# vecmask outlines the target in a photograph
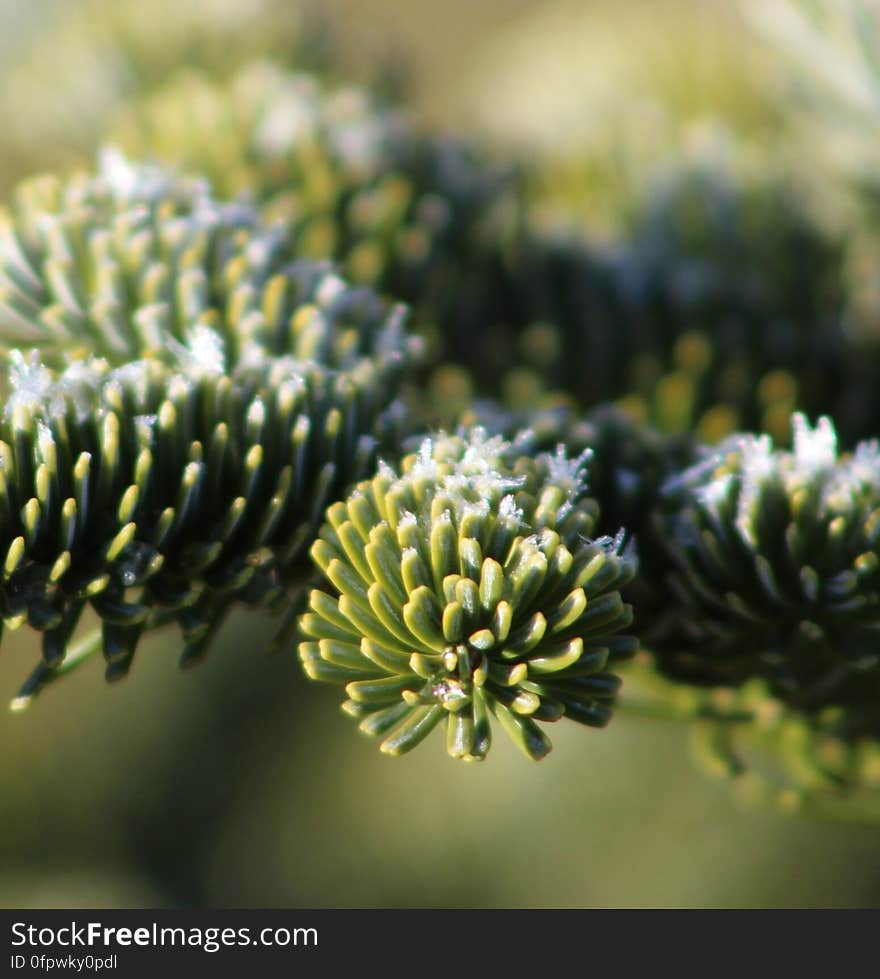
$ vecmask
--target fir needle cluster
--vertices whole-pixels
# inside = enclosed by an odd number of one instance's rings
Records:
[[[794,448],[775,451],[768,436],[737,436],[668,486],[663,536],[671,565],[670,581],[673,597],[652,641],[669,673],[698,682],[736,685],[751,677],[763,677],[777,696],[807,712],[862,699],[867,690],[876,690],[880,650],[880,455],[876,442],[860,443],[852,453],[838,454],[834,427],[823,417],[813,429],[803,415],[794,415]]]
[[[369,290],[349,287],[328,264],[304,261],[284,229],[260,219],[257,210],[245,204],[217,202],[205,180],[181,175],[165,167],[132,163],[114,149],[102,153],[97,172],[77,175],[66,181],[44,176],[20,185],[11,208],[0,215],[0,334],[6,344],[39,348],[43,362],[58,368],[89,353],[119,367],[146,357],[175,366],[197,363],[219,373],[282,355],[345,369],[366,356],[388,363],[406,349],[402,309],[393,312]]]
[[[440,436],[423,442],[418,452],[404,459],[399,473],[386,465],[327,513],[328,522],[311,551],[326,580],[326,588],[311,592],[310,611],[301,618],[303,666],[313,679],[347,685],[345,708],[389,755],[410,750],[440,724],[445,729],[447,751],[453,758],[484,759],[491,745],[490,718],[494,718],[527,756],[540,759],[552,744],[539,725],[565,716],[590,726],[606,724],[620,680],[610,670],[635,649],[635,639],[622,633],[633,617],[618,591],[633,575],[636,563],[619,538],[593,538],[598,508],[584,493],[584,456],[569,460],[563,452],[516,459],[510,444],[476,429],[463,436]]]
[[[308,576],[307,552],[327,505],[371,469],[383,432],[395,421],[391,404],[412,350],[400,308],[384,303],[367,290],[350,288],[330,266],[286,256],[283,236],[242,206],[216,204],[205,186],[156,167],[139,167],[111,153],[94,176],[27,183],[4,223],[0,247],[3,334],[20,342],[26,334],[31,349],[10,348],[6,355],[6,406],[0,426],[0,548],[3,552],[2,616],[7,628],[26,622],[43,634],[43,661],[26,688],[34,693],[59,666],[86,605],[102,620],[102,644],[110,678],[125,674],[144,630],[172,621],[181,628],[186,663],[200,657],[232,604],[289,604],[293,585]]]

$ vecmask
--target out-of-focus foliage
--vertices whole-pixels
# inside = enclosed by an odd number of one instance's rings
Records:
[[[322,82],[317,76],[285,72],[269,62],[253,62],[222,83],[189,70],[158,90],[128,104],[110,133],[129,152],[158,159],[207,176],[220,196],[249,198],[259,206],[265,221],[284,223],[299,255],[335,259],[353,282],[366,283],[413,305],[416,324],[432,340],[430,359],[444,360],[450,323],[445,311],[457,286],[483,254],[495,255],[499,237],[512,222],[518,206],[511,174],[463,140],[426,133],[400,106],[386,107],[362,88]]]
[[[517,186],[463,144],[425,137],[397,110],[381,108],[360,90],[324,86],[312,77],[284,73],[265,63],[247,66],[229,81],[217,83],[205,75],[187,74],[124,109],[113,134],[131,153],[151,154],[208,175],[220,192],[249,194],[261,202],[265,216],[291,222],[303,254],[335,255],[354,281],[369,281],[416,306],[416,323],[429,340],[429,360],[465,366],[479,389],[491,389],[515,406],[556,389],[587,407],[627,391],[626,408],[670,431],[696,427],[712,441],[743,425],[763,427],[784,438],[791,409],[824,410],[840,396],[846,367],[838,321],[840,248],[816,229],[779,181],[742,186],[709,170],[684,170],[643,201],[620,204],[618,218],[626,221],[627,240],[613,249],[522,230]],[[447,371],[433,377],[437,399],[454,401],[456,377]],[[464,403],[474,390],[465,377],[460,398]],[[865,420],[855,417],[850,427],[861,435]]]
[[[865,816],[877,818],[877,791],[880,786],[880,746],[871,732],[852,724],[853,713],[833,706],[806,714],[774,694],[768,682],[755,678],[739,686],[689,687],[659,676],[649,653],[642,653],[626,673],[626,682],[633,688],[632,703],[645,714],[687,723],[690,754],[700,770],[710,777],[727,784],[742,803],[780,806],[783,810],[830,814],[857,813],[863,804]]]
[[[57,168],[59,161],[78,163],[91,158],[97,145],[106,138],[107,122],[125,100],[158,87],[184,65],[207,72],[211,78],[226,78],[253,57],[272,57],[299,68],[329,71],[333,61],[326,26],[315,10],[296,0],[193,0],[154,0],[147,5],[136,0],[71,0],[57,5],[52,16],[30,45],[7,52],[0,98],[0,116],[3,122],[1,173],[7,188],[12,180],[49,167]]]
[[[766,39],[786,72],[783,77],[793,132],[791,142],[801,152],[800,178],[808,183],[811,202],[828,227],[844,233],[846,301],[843,320],[848,334],[877,364],[880,341],[880,293],[876,271],[880,247],[880,184],[877,177],[877,136],[880,123],[880,5],[874,0],[782,0],[774,4],[749,3],[744,6],[759,33]],[[875,383],[868,386],[873,418],[878,414]]]
[[[558,391],[584,408],[615,399],[637,418],[672,432],[695,431],[711,442],[739,428],[764,428],[780,439],[789,437],[788,418],[795,407],[812,413],[835,410],[847,440],[870,433],[870,381],[854,397],[851,382],[863,352],[849,346],[842,325],[841,246],[815,225],[780,181],[741,186],[709,172],[685,170],[657,191],[649,206],[631,215],[625,240],[612,247],[573,236],[543,235],[533,229],[515,236],[495,254],[483,249],[467,267],[467,278],[439,308],[447,358],[467,366],[478,391],[490,391],[516,409]]]
[[[743,6],[752,21],[773,44],[773,50],[787,70],[781,74],[793,122],[807,131],[803,134],[817,158],[813,165],[828,165],[876,197],[878,156],[877,141],[880,106],[880,63],[876,60],[880,44],[880,7],[875,0],[779,0],[770,4],[750,2]],[[827,187],[827,191],[839,195],[847,189],[845,184]]]
[[[533,197],[543,219],[567,227],[575,224],[613,235],[632,208],[645,205],[656,177],[703,164],[742,176],[759,176],[775,158],[784,155],[788,107],[779,97],[783,82],[773,56],[750,36],[736,4],[679,0],[634,0],[611,13],[607,3],[580,3],[575,0],[553,0],[536,8],[489,41],[485,58],[475,71],[475,115],[497,138],[525,150],[533,162]]]

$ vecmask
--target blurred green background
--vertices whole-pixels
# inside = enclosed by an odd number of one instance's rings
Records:
[[[270,656],[261,651],[272,624],[243,614],[233,620],[208,663],[180,676],[174,648],[159,639],[146,643],[130,678],[107,690],[96,662],[69,678],[64,696],[51,691],[22,716],[0,715],[0,905],[17,907],[216,906],[577,906],[870,906],[880,904],[880,827],[814,821],[735,806],[724,787],[707,782],[689,766],[684,731],[620,717],[604,733],[564,725],[554,732],[555,751],[541,765],[529,765],[501,741],[483,767],[450,762],[438,742],[400,760],[382,757],[338,710],[338,691],[307,686],[292,654]],[[718,131],[737,130],[743,167],[761,157],[776,137],[773,64],[756,49],[728,4],[706,0],[606,3],[527,0],[332,0],[321,7],[338,30],[351,71],[364,77],[379,56],[402,53],[410,67],[415,103],[427,120],[489,138],[499,146],[554,161],[545,195],[552,206],[556,192],[586,209],[615,182],[628,186],[607,144],[639,140],[627,158],[648,161],[725,144]],[[0,181],[4,187],[29,168],[67,166],[89,142],[84,129],[112,110],[114,95],[99,75],[73,74],[79,61],[40,56],[40,45],[79,0],[4,0],[0,6],[0,55],[8,63],[0,97]],[[0,693],[11,698],[36,654],[36,644],[23,633],[0,660]],[[626,93],[631,126],[619,127],[621,90]],[[164,28],[157,4],[153,28],[160,39]]]

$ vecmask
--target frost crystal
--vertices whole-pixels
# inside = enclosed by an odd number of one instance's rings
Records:
[[[138,430],[141,435],[148,443],[152,441],[153,434],[158,418],[157,414],[141,414],[135,416],[134,421]]]
[[[808,472],[813,472],[834,466],[837,458],[837,440],[834,428],[829,418],[825,417],[820,418],[815,428],[811,430],[808,421],[802,413],[793,414],[792,423],[794,434],[794,455],[798,467]]]
[[[402,477],[404,481],[413,482],[426,479],[435,484],[433,495],[448,496],[453,502],[456,517],[474,513],[484,514],[497,507],[498,516],[506,520],[521,521],[523,513],[516,501],[516,492],[524,487],[528,477],[511,473],[512,460],[519,454],[512,443],[499,436],[489,437],[484,429],[476,428],[451,438],[442,432],[433,437],[423,440]],[[566,457],[564,445],[554,454],[539,457],[546,467],[546,483],[560,487],[565,497],[558,515],[562,519],[573,508],[585,488],[585,466],[593,453],[589,448],[575,458]]]
[[[438,473],[438,467],[433,457],[433,440],[427,437],[421,444],[418,451],[416,461],[410,472],[413,478],[435,478]]]
[[[337,275],[331,273],[323,277],[315,293],[315,298],[318,304],[325,307],[330,305],[337,299],[346,292],[346,286],[344,281]]]
[[[568,458],[564,444],[559,444],[554,454],[546,454],[549,478],[553,482],[569,490],[570,494],[582,491],[586,485],[586,467],[593,454],[593,450],[588,448],[575,458]]]
[[[875,492],[880,492],[880,444],[876,439],[860,443],[856,448],[847,468],[850,481],[861,487],[869,488]]]
[[[863,505],[864,497],[875,498],[880,491],[880,448],[875,440],[860,443],[851,456],[842,458],[835,467],[827,473],[827,479],[823,487],[821,501],[824,508],[834,513],[843,513]]]
[[[68,366],[61,375],[60,382],[71,389],[78,388],[96,389],[107,372],[108,366],[106,360],[97,358],[91,358],[85,360],[76,361]]]
[[[184,178],[160,166],[133,163],[117,148],[111,146],[101,149],[98,158],[98,177],[114,196],[126,202],[151,204],[167,197],[176,197],[188,202],[196,209],[210,198],[210,191],[207,182],[201,179]]]
[[[593,455],[592,449],[588,448],[575,458],[568,458],[564,444],[559,444],[554,454],[545,453],[542,457],[547,463],[549,481],[558,486],[566,493],[566,499],[559,509],[559,519],[563,519],[571,510],[578,498],[586,488],[586,465]]]
[[[378,470],[378,474],[384,478],[394,481],[398,478],[396,471],[383,459],[379,459],[377,468]],[[408,514],[414,518],[414,515]]]
[[[279,247],[283,247],[285,243],[285,230],[283,226],[264,228],[260,234],[254,234],[245,247],[245,254],[249,265],[255,270],[266,270],[269,266]],[[248,223],[252,223],[253,219],[252,213],[248,212],[250,216]]]
[[[743,438],[740,442],[742,487],[739,498],[736,526],[743,538],[753,546],[758,543],[754,528],[755,506],[768,481],[772,479],[777,470],[778,463],[774,456],[771,439],[766,435],[759,438]],[[726,480],[723,475],[720,480]]]
[[[203,324],[198,324],[187,332],[187,347],[193,362],[197,367],[214,374],[224,374],[226,367],[225,342],[218,332]]]
[[[462,515],[484,517],[488,515],[490,511],[490,505],[488,499],[481,499],[477,501],[469,502],[464,504],[461,511]]]
[[[701,504],[712,513],[718,513],[724,500],[728,497],[729,491],[734,477],[730,474],[723,474],[715,478],[705,485],[697,488],[697,496]]]
[[[102,177],[110,186],[116,195],[123,197],[132,197],[139,184],[137,168],[131,164],[121,151],[115,147],[106,147],[99,153],[99,171]]]
[[[41,419],[37,425],[37,443],[40,461],[45,462],[49,460],[54,454],[55,450],[55,441],[50,428]]]
[[[9,364],[8,375],[11,392],[6,404],[5,413],[7,418],[11,418],[16,409],[22,407],[31,410],[44,410],[48,405],[50,412],[53,399],[54,378],[51,371],[41,362],[37,351],[32,351],[27,357],[19,350],[14,349],[9,352]]]
[[[225,343],[221,335],[207,325],[199,323],[189,329],[186,334],[186,343],[181,343],[170,335],[165,338],[164,344],[174,355],[182,368],[194,371],[220,375],[225,373],[226,367]],[[261,350],[259,356],[265,356]]]
[[[257,368],[263,364],[265,359],[265,348],[259,343],[252,339],[248,339],[243,345],[240,350],[238,361],[238,367],[243,370]]]
[[[620,528],[613,536],[605,535],[592,540],[592,544],[601,548],[607,555],[631,555],[635,550],[635,546],[633,540],[628,537],[626,528]]]
[[[415,513],[407,510],[399,518],[397,526],[398,530],[405,530],[408,528],[415,528],[418,524],[418,519]]]
[[[499,514],[501,518],[512,520],[518,522],[522,520],[523,516],[523,511],[516,503],[515,497],[511,493],[502,498],[499,508]]]
[[[259,428],[261,428],[265,422],[266,411],[265,406],[261,398],[256,397],[248,408],[247,417],[247,421],[249,425]]]
[[[142,388],[146,386],[152,372],[155,368],[155,364],[148,360],[142,359],[133,361],[113,370],[108,377],[109,383],[116,383],[125,387],[135,387]]]

